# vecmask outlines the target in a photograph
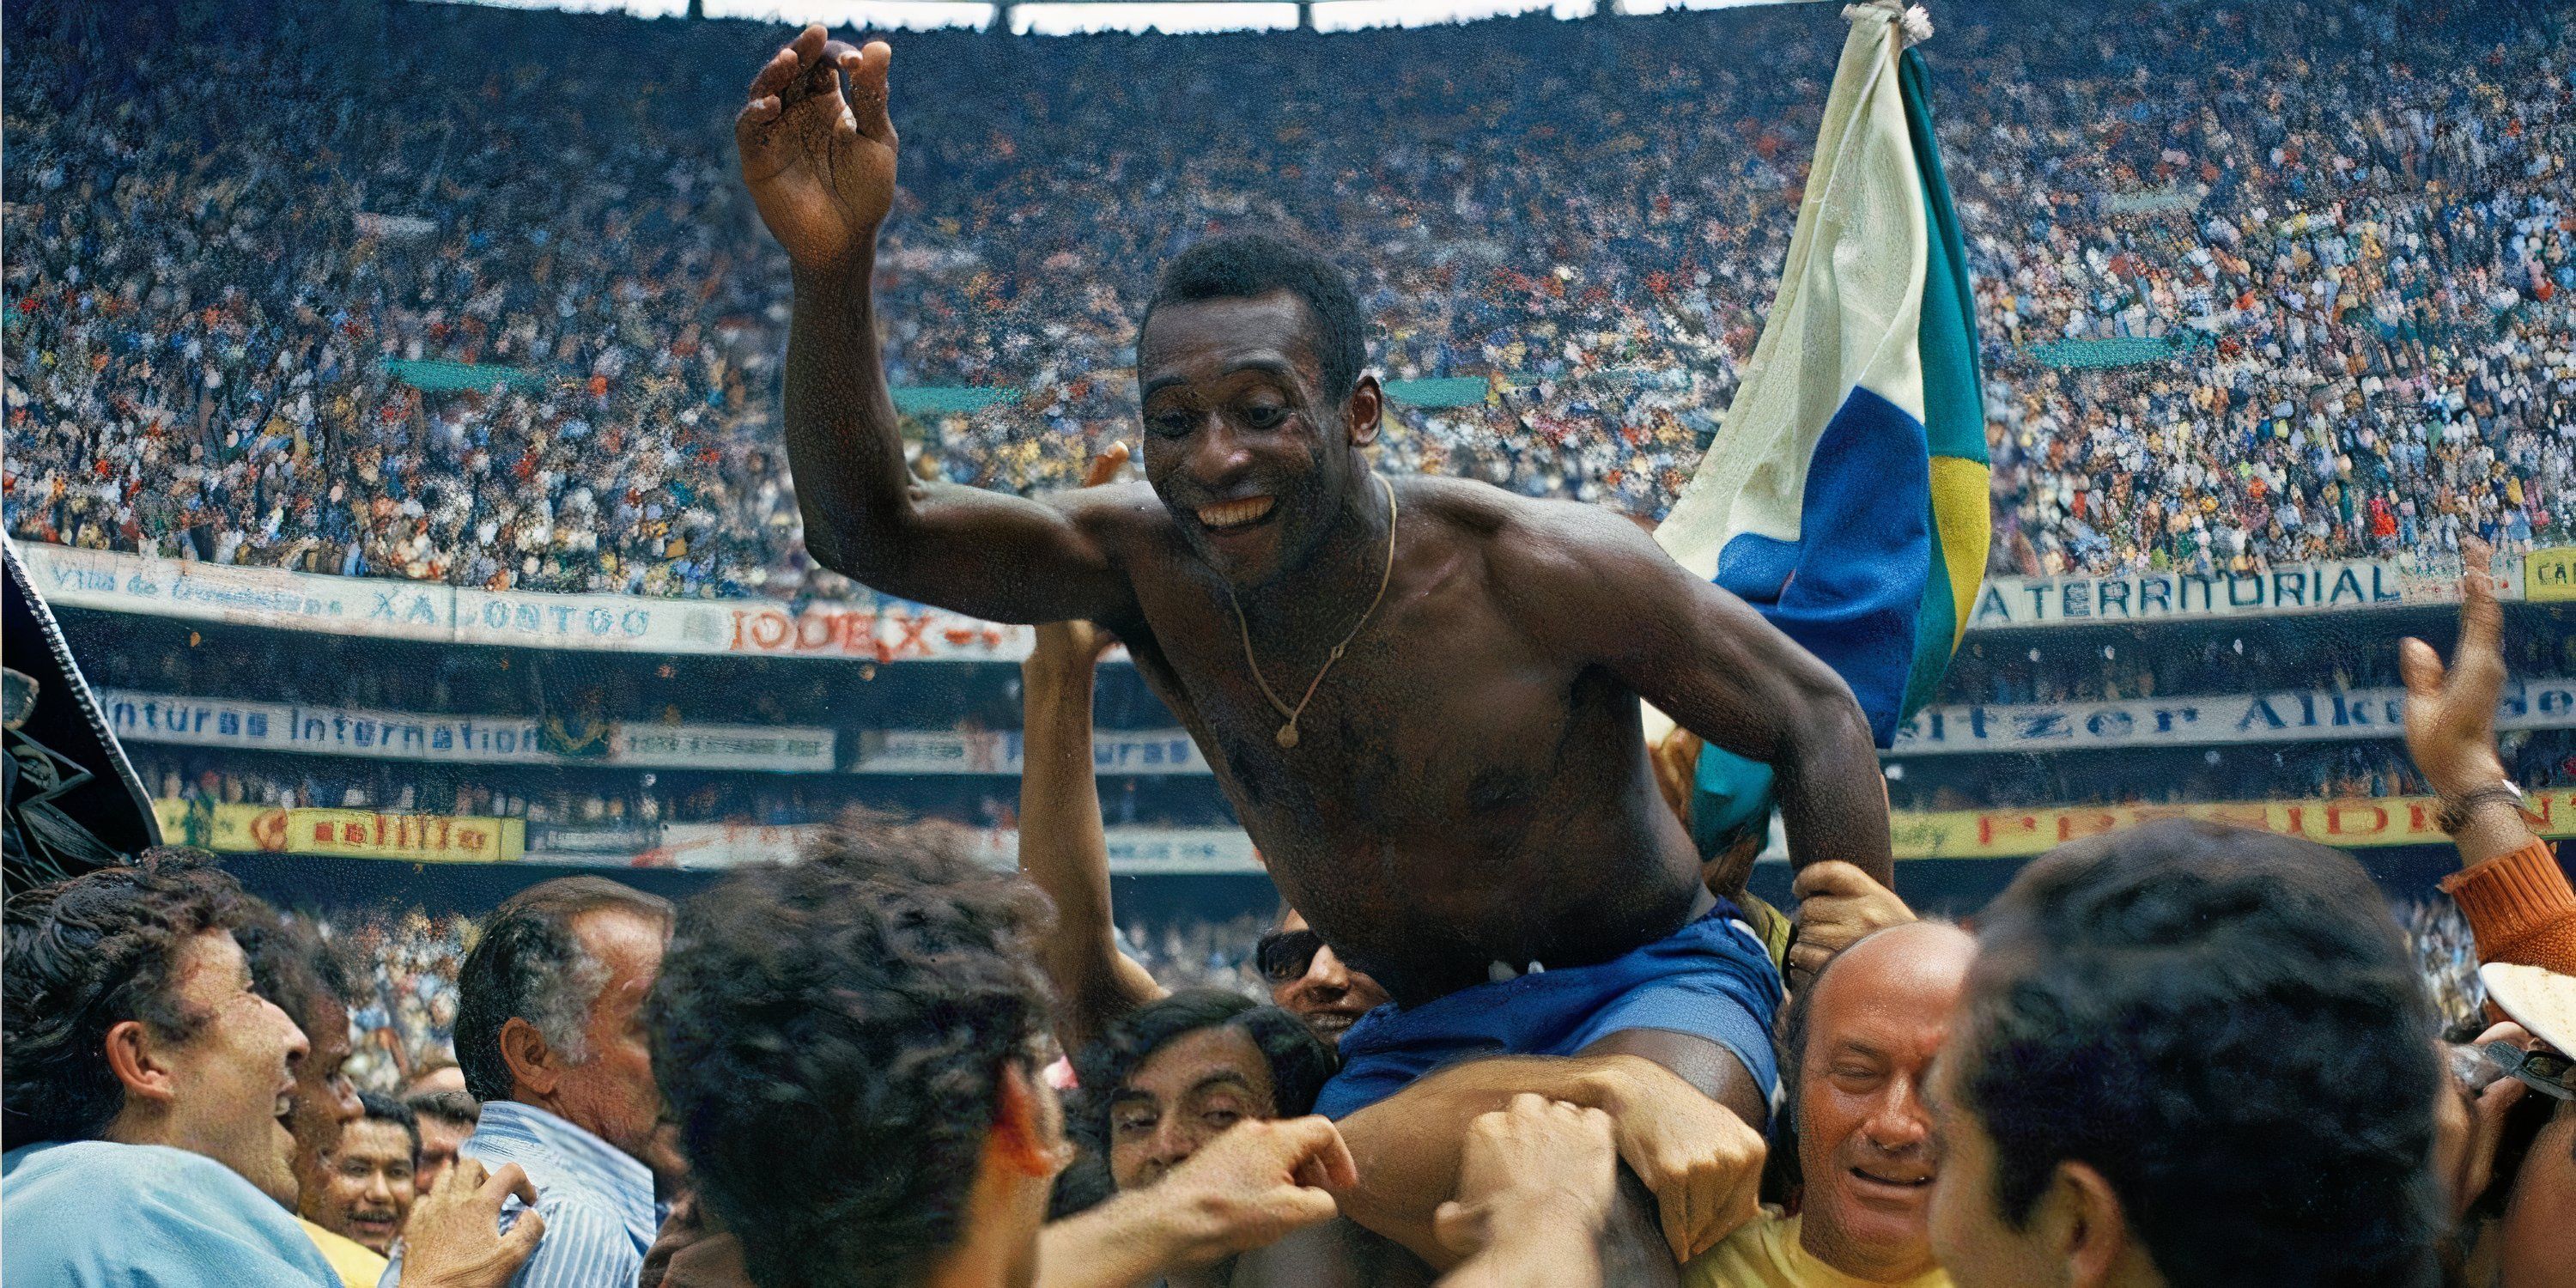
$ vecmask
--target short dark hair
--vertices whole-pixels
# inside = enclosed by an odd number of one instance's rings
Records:
[[[362,1091],[359,1095],[363,1118],[396,1123],[404,1128],[411,1141],[413,1165],[417,1167],[422,1146],[418,1119],[414,1110],[406,1103],[376,1092]]]
[[[1366,327],[1352,280],[1342,268],[1311,247],[1281,235],[1259,232],[1220,234],[1198,242],[1167,263],[1138,326],[1139,345],[1155,311],[1165,305],[1221,299],[1251,299],[1285,290],[1303,302],[1312,329],[1311,348],[1321,370],[1325,394],[1336,401],[1349,396],[1366,364]]]
[[[1035,1080],[1038,1046],[1049,1022],[1048,987],[1033,952],[1051,917],[1044,896],[1021,877],[978,864],[949,830],[844,822],[816,841],[799,864],[746,866],[686,905],[648,1005],[656,1076],[671,1107],[701,1200],[741,1240],[747,1269],[765,1288],[916,1283],[961,1237],[962,1206],[975,1180],[1008,1066]]]
[[[1073,1057],[1079,1092],[1067,1116],[1068,1134],[1080,1148],[1079,1174],[1069,1172],[1053,1209],[1059,1218],[1106,1200],[1112,1188],[1106,1172],[1111,1135],[1110,1118],[1117,1093],[1158,1050],[1189,1034],[1215,1028],[1236,1028],[1250,1038],[1269,1064],[1275,1113],[1284,1119],[1310,1113],[1323,1086],[1340,1068],[1337,1053],[1293,1013],[1231,991],[1202,988],[1181,990],[1118,1017],[1096,1039]]]
[[[513,1091],[513,1078],[501,1052],[500,1033],[509,1018],[524,1018],[570,1059],[581,1059],[588,1011],[607,981],[605,969],[583,952],[571,924],[584,914],[605,909],[627,910],[669,928],[674,914],[669,901],[598,876],[578,876],[545,881],[520,892],[496,907],[460,968],[453,1036],[457,1059],[468,1089],[478,1101],[506,1100]]]
[[[1981,917],[1978,955],[1955,1028],[1964,1057],[1952,1084],[1995,1143],[1995,1201],[2009,1223],[2024,1224],[2061,1163],[2081,1160],[2102,1174],[2166,1282],[2192,1286],[2397,1286],[2435,1283],[2441,1218],[2429,1162],[2439,1073],[2431,1044],[2436,1021],[2385,900],[2348,855],[2304,840],[2203,822],[2168,820],[2063,846],[2034,861]]]
[[[237,930],[262,908],[228,875],[186,852],[150,852],[132,865],[105,868],[30,889],[8,900],[5,911],[5,971],[0,973],[0,1139],[8,1149],[39,1142],[92,1140],[104,1132],[124,1106],[124,1091],[104,1057],[106,1035],[116,1025],[133,1019],[172,1039],[185,1041],[210,1017],[189,1012],[175,996],[172,973],[183,945],[205,932]]]
[[[342,951],[325,940],[314,923],[297,914],[274,912],[250,919],[233,931],[244,952],[257,992],[281,1008],[311,1039],[325,1017],[321,1012],[325,1001],[347,1008],[354,1002],[351,967]]]
[[[428,1117],[471,1127],[479,1121],[479,1105],[471,1093],[455,1090],[440,1090],[417,1093],[407,1098],[402,1103],[418,1117]]]

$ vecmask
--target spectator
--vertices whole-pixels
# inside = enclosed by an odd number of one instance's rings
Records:
[[[1325,1041],[1336,1046],[1357,1018],[1390,1001],[1383,988],[1365,973],[1350,968],[1308,925],[1302,915],[1290,908],[1277,929],[1260,937],[1250,955],[1275,1004],[1300,1018]]]
[[[1079,1090],[1068,1110],[1067,1134],[1081,1150],[1060,1186],[1058,1213],[1087,1209],[1111,1193],[1148,1188],[1236,1122],[1298,1117],[1311,1113],[1317,1092],[1337,1066],[1329,1046],[1292,1015],[1235,994],[1212,990],[1182,990],[1127,1013],[1073,1059]]]
[[[309,1048],[286,1013],[257,993],[234,931],[267,914],[218,871],[162,854],[29,891],[8,904],[6,995],[0,1026],[5,1047],[6,1205],[0,1208],[0,1274],[21,1283],[168,1288],[338,1285],[334,1268],[291,1216],[298,1197],[289,1118],[294,1064]],[[496,1288],[507,1280],[543,1234],[542,1222],[497,1238],[494,1223],[506,1196],[527,1186],[515,1167],[487,1177],[478,1166],[443,1191],[417,1245],[412,1283]]]
[[[480,1110],[470,1094],[461,1090],[439,1090],[414,1093],[401,1103],[415,1117],[415,1128],[421,1140],[416,1188],[424,1192],[441,1178],[452,1165],[463,1142],[473,1134]]]
[[[1931,1238],[1940,1264],[1962,1288],[2050,1282],[2079,1284],[2431,1286],[2440,1277],[2436,1246],[2443,1233],[2431,1155],[2438,1074],[2430,1047],[2431,1014],[2397,931],[2358,864],[2317,844],[2216,825],[2166,821],[2063,846],[2032,862],[1980,919],[1977,960],[1931,1084],[1942,1159],[1932,1203]]]
[[[1976,946],[1967,933],[1944,923],[1905,922],[1868,935],[1836,955],[1793,1001],[1783,1036],[1785,1131],[1773,1151],[1799,1197],[1797,1216],[1763,1216],[1687,1267],[1684,1282],[1703,1288],[1800,1288],[1860,1285],[1948,1288],[1948,1280],[1935,1265],[1927,1225],[1929,1198],[1940,1165],[1922,1082],[1944,1039]]]
[[[657,1228],[656,1192],[685,1171],[665,1128],[640,1009],[659,971],[673,916],[668,902],[598,877],[568,877],[533,885],[496,907],[461,972],[456,1051],[470,1091],[481,1103],[475,1131],[459,1148],[459,1157],[522,1165],[535,1186],[549,1235],[516,1281],[524,1288],[588,1288],[634,1281]]]
[[[297,1218],[334,1266],[346,1288],[374,1288],[387,1267],[384,1257],[322,1221],[342,1132],[363,1113],[358,1094],[345,1071],[351,1055],[347,972],[310,922],[291,915],[255,920],[236,932],[258,993],[275,1001],[306,1035],[310,1049],[296,1064],[289,1125],[295,1139],[293,1165],[298,1187]]]
[[[1038,1074],[1048,995],[1033,955],[1045,908],[1032,886],[986,871],[930,834],[855,826],[837,830],[801,865],[748,867],[687,907],[652,1011],[656,1063],[679,1117],[701,1204],[724,1234],[706,1244],[709,1256],[738,1255],[750,1281],[766,1288],[822,1283],[923,1284],[942,1272],[997,1284],[1045,1272],[1048,1285],[1129,1283],[1143,1277],[1171,1239],[1089,1238],[1097,1256],[1065,1259],[1062,1277],[1035,1259],[1050,1186],[1068,1158],[1058,1105]],[[1190,1228],[1197,1237],[1218,1242],[1329,1217],[1332,1200],[1291,1180],[1302,1164],[1329,1149],[1332,1177],[1346,1185],[1350,1166],[1328,1124],[1306,1119],[1292,1130],[1252,1123],[1224,1180],[1232,1219]],[[669,1284],[678,1281],[694,1248],[672,1257]],[[759,1098],[738,1094],[748,1084],[771,1089]]]
[[[361,1093],[362,1117],[343,1128],[340,1143],[329,1158],[330,1168],[308,1206],[316,1223],[373,1251],[381,1259],[389,1256],[416,1199],[421,1138],[417,1118],[406,1105],[375,1093]]]
[[[466,1091],[462,1068],[451,1056],[436,1059],[415,1070],[412,1076],[401,1088],[402,1095],[407,1098],[450,1092],[462,1093]]]
[[[2440,822],[2458,844],[2463,870],[2443,881],[2467,917],[2483,976],[2522,985],[2499,1006],[2508,1021],[2479,1036],[2486,1066],[2499,1072],[2489,1041],[2524,1050],[2525,1077],[2496,1077],[2488,1086],[2461,1085],[2448,1101],[2442,1168],[2463,1225],[2457,1238],[2472,1282],[2534,1288],[2561,1277],[2576,1258],[2576,1093],[2565,1073],[2566,1044],[2576,1029],[2561,1000],[2552,1016],[2546,999],[2576,997],[2576,896],[2550,845],[2534,835],[2496,745],[2493,708],[2508,673],[2499,644],[2502,614],[2474,543],[2463,583],[2462,628],[2448,669],[2428,645],[2410,638],[2401,646],[2407,686],[2406,729],[2409,752],[2446,803]],[[2558,1059],[2555,1083],[2528,1063],[2534,1056]],[[2532,1031],[2558,1035],[2556,1052]]]
[[[788,595],[853,593],[805,559],[770,420],[782,262],[753,238],[723,164],[726,76],[769,32],[586,15],[397,15],[390,29],[404,111],[338,115],[296,23],[217,21],[187,46],[206,83],[153,85],[131,70],[178,38],[148,5],[126,23],[27,29],[7,100],[19,142],[8,288],[9,530],[24,539],[525,589]],[[1998,568],[2016,572],[2228,567],[2452,549],[2463,531],[2526,546],[2565,538],[2576,449],[2576,213],[2566,199],[2576,32],[2557,11],[2386,11],[2345,3],[2099,11],[2014,1],[1949,17],[1935,50],[1941,140],[1961,218],[1984,345]],[[1587,25],[1532,18],[1427,30],[1205,37],[906,35],[905,65],[957,91],[906,131],[908,231],[888,240],[882,309],[896,384],[1018,392],[976,409],[922,414],[916,472],[1023,490],[1071,485],[1097,445],[1133,424],[1122,371],[1144,266],[1215,226],[1281,219],[1359,260],[1388,378],[1480,381],[1463,405],[1393,409],[1385,464],[1660,514],[1732,398],[1776,279],[1834,51],[1812,11],[1666,15]],[[653,70],[640,97],[593,78],[517,74],[574,45]],[[1334,113],[1225,96],[1235,74],[1297,79]],[[408,385],[385,361],[478,364],[461,391]],[[1199,133],[1184,146],[1123,87],[1143,84]],[[1763,49],[1766,76],[1708,65],[1709,47]],[[1033,114],[1013,86],[1064,86]],[[542,176],[509,161],[543,147],[556,161]]]

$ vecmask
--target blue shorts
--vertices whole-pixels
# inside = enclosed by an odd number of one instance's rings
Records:
[[[1767,951],[1732,903],[1721,899],[1715,908],[1665,938],[1598,965],[1550,969],[1463,989],[1405,1011],[1387,1003],[1362,1016],[1344,1035],[1340,1048],[1343,1066],[1319,1095],[1316,1111],[1336,1120],[1384,1099],[1439,1067],[1469,1059],[1505,1055],[1573,1056],[1609,1034],[1644,1029],[1672,1031],[1712,1041],[1734,1055],[1753,1076],[1768,1104],[1777,1096],[1778,1072],[1770,1031],[1785,990]]]

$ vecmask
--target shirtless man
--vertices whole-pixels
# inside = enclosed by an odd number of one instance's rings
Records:
[[[888,594],[1008,623],[1087,618],[1111,629],[1198,742],[1283,893],[1345,961],[1375,978],[1396,1002],[1352,1028],[1324,1108],[1347,1125],[1364,1180],[1345,1210],[1441,1263],[1456,1260],[1431,1234],[1431,1211],[1453,1185],[1466,1124],[1521,1090],[1586,1104],[1534,1080],[1583,1076],[1641,1058],[1680,1074],[1739,1117],[1734,1144],[1689,1161],[1626,1138],[1620,1154],[1655,1192],[1676,1252],[1701,1251],[1755,1209],[1744,1171],[1776,1077],[1767,1034],[1779,983],[1763,951],[1701,886],[1695,849],[1659,798],[1640,728],[1641,696],[1711,743],[1772,765],[1794,862],[1843,858],[1884,883],[1891,877],[1886,809],[1868,726],[1841,679],[1734,598],[1679,568],[1626,518],[1588,506],[1523,499],[1471,481],[1376,477],[1363,454],[1380,429],[1381,389],[1364,368],[1364,325],[1346,274],[1312,254],[1268,238],[1213,239],[1170,264],[1138,337],[1146,482],[1026,498],[913,479],[906,471],[873,315],[874,244],[893,197],[897,139],[887,111],[888,47],[832,45],[812,26],[758,72],[736,126],[747,188],[795,268],[784,421],[810,550],[821,563]],[[1435,1069],[1441,1093],[1386,1123],[1383,1151],[1364,1147],[1366,1108]],[[1490,1060],[1493,1078],[1446,1067],[1470,1055],[1584,1056],[1579,1060]]]

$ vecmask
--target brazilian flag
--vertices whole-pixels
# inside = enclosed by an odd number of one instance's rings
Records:
[[[1656,535],[1677,561],[1739,596],[1840,673],[1864,708],[1879,747],[1890,747],[1898,725],[1929,699],[1960,639],[1981,585],[1991,535],[1986,447],[1974,308],[1956,216],[1934,142],[1925,61],[1911,46],[1931,33],[1922,12],[1878,0],[1845,8],[1850,23],[1778,292],[1738,394],[1698,470]],[[1710,854],[1769,813],[1769,768],[1708,747],[1698,760],[1691,809],[1694,836]]]

